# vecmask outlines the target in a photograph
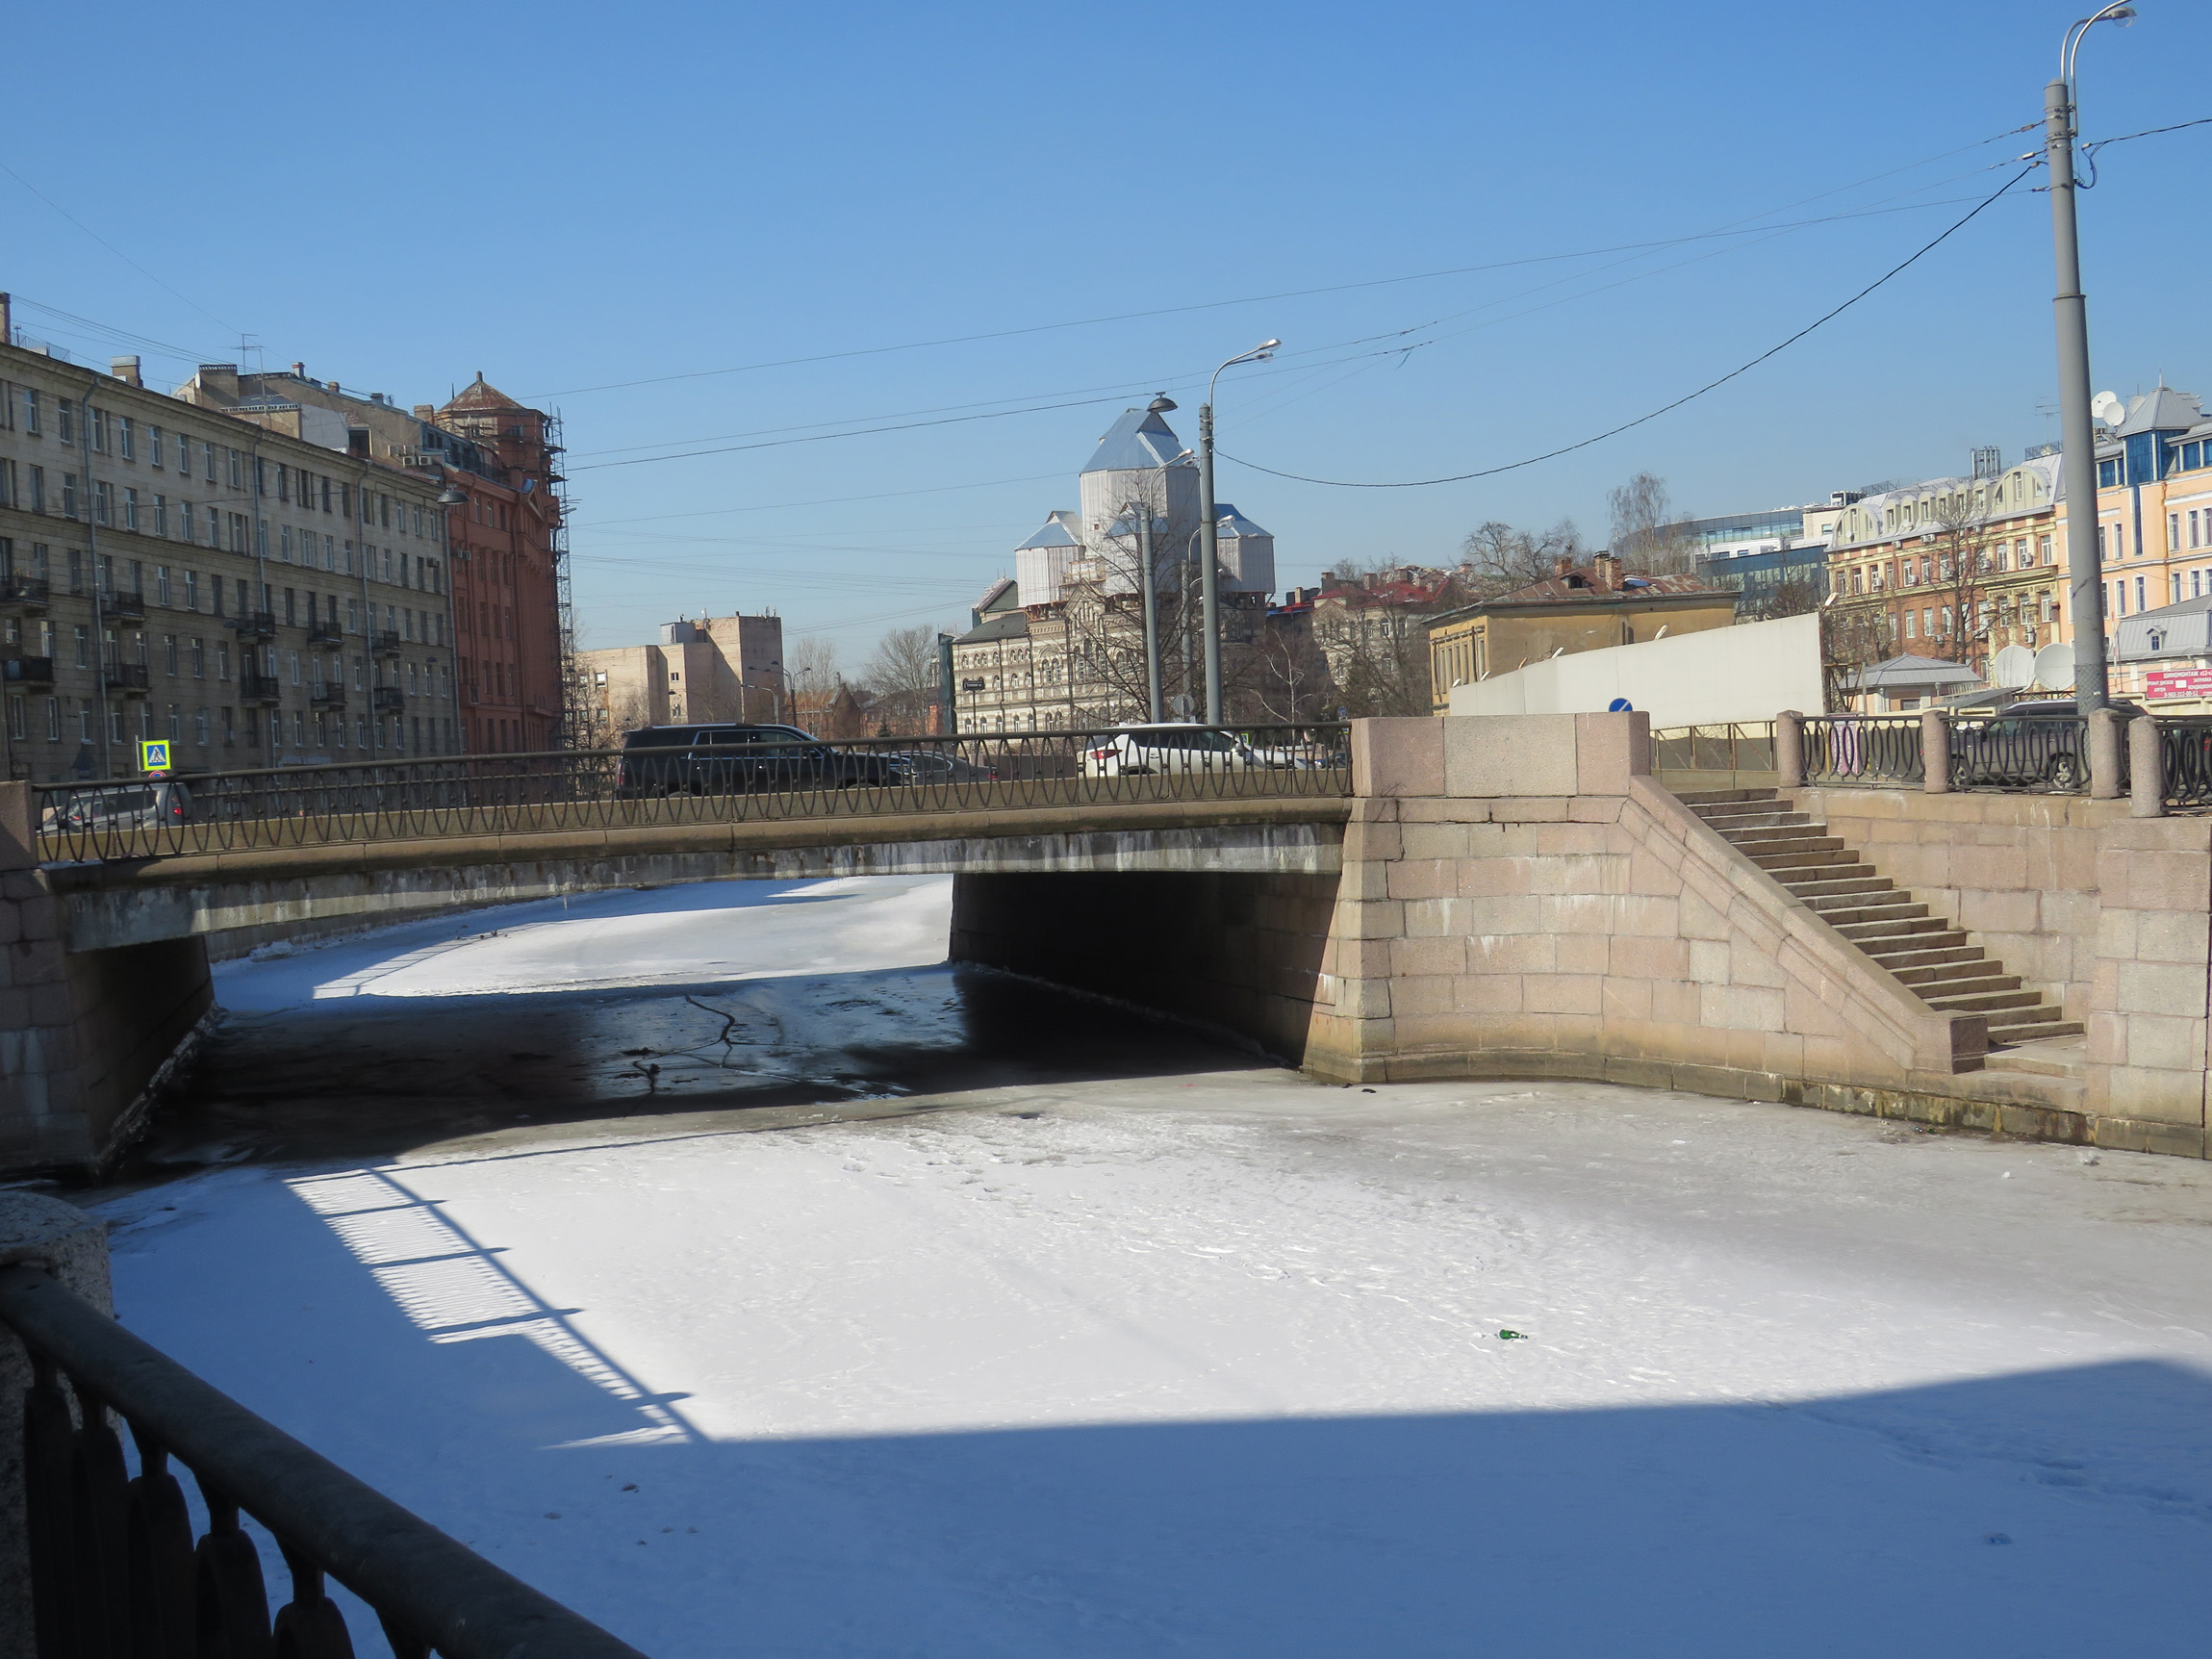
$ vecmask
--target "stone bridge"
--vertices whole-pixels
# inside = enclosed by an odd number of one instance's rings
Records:
[[[1346,1082],[1425,1077],[1574,1077],[1900,1116],[1951,1126],[2203,1155],[2212,820],[2129,820],[2125,803],[1885,788],[1725,791],[1718,804],[1651,777],[1647,717],[1624,714],[1355,722],[1350,794],[982,804],[963,809],[394,838],[40,866],[22,786],[0,786],[0,1161],[14,1168],[95,1163],[128,1135],[173,1054],[209,1016],[209,962],[266,942],[490,904],[670,881],[934,872],[955,876],[951,953],[1234,1031],[1322,1079]],[[2037,1031],[2077,1034],[2039,1043],[1992,1038],[2022,1001],[2051,1008]],[[1931,947],[1894,955],[1879,933],[1896,914]],[[1945,976],[1972,973],[1966,988],[1992,994],[1945,996]]]

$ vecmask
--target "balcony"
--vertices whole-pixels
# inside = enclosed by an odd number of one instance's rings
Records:
[[[334,646],[343,644],[343,632],[342,625],[335,618],[320,618],[310,623],[307,629],[307,637],[309,645]]]
[[[146,604],[142,591],[102,590],[99,596],[99,605],[103,618],[108,621],[143,622],[146,616]]]
[[[145,665],[110,663],[104,667],[101,677],[104,689],[111,695],[120,695],[127,698],[145,698],[149,692],[149,670]]]
[[[404,644],[399,633],[393,630],[379,630],[370,634],[370,651],[376,659],[387,659],[398,656],[404,649]]]
[[[281,701],[282,689],[279,677],[249,668],[242,668],[240,675],[239,693],[241,702],[247,704],[269,704]]]
[[[377,714],[402,714],[405,708],[404,693],[396,687],[376,687],[372,693],[372,707]]]
[[[346,706],[347,695],[345,686],[340,681],[326,681],[314,685],[310,701],[313,708],[318,710],[342,710]]]
[[[261,610],[242,614],[230,625],[242,640],[272,640],[275,636],[275,620],[273,611]]]
[[[43,578],[17,575],[0,578],[0,609],[19,613],[41,614],[50,606],[51,583]]]
[[[55,678],[53,658],[46,656],[20,656],[0,663],[0,680],[10,685],[51,687]]]

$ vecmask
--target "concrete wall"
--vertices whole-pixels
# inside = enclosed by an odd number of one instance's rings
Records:
[[[2212,821],[2202,817],[2132,818],[2127,804],[2051,795],[1832,789],[1805,789],[1796,800],[1883,874],[1911,890],[2088,1028],[2087,1109],[2108,1123],[2101,1139],[2201,1157],[2205,1151],[2208,1044],[2212,1031]]]
[[[1008,969],[1233,1032],[1292,1065],[1303,1062],[1337,886],[1336,876],[1190,874],[961,875],[955,879],[951,958]]]
[[[1451,689],[1450,713],[1468,716],[1593,712],[1606,709],[1615,698],[1626,698],[1637,710],[1650,713],[1655,727],[1772,720],[1775,706],[1818,709],[1823,706],[1818,616],[1810,615],[1691,633],[1673,632],[1665,639],[1572,653]]]

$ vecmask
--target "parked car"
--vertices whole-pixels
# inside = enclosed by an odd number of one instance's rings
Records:
[[[883,757],[897,762],[903,770],[905,782],[917,784],[997,780],[999,774],[996,767],[969,760],[955,754],[934,750],[901,751]]]
[[[188,785],[170,780],[151,780],[141,783],[95,786],[75,790],[61,798],[53,809],[53,821],[61,828],[73,830],[148,828],[188,822],[192,816],[192,799]]]
[[[2032,787],[2040,785],[2062,793],[2085,788],[2090,776],[2086,725],[2077,718],[2072,700],[2018,701],[1986,719],[1953,722],[1950,734],[1950,773],[1953,785],[1990,784]],[[2133,703],[2115,700],[2110,709],[2124,721],[2145,712]],[[2124,784],[2125,750],[2122,749],[2123,779]]]
[[[615,794],[623,799],[686,794],[703,795],[882,786],[907,780],[900,756],[841,751],[794,727],[722,723],[642,728],[624,733],[623,757],[618,764]]]
[[[1270,764],[1232,733],[1191,723],[1164,723],[1125,727],[1099,737],[1082,753],[1081,771],[1086,778],[1261,770]]]

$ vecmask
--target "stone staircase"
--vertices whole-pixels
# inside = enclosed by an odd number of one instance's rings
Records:
[[[1808,907],[1937,1010],[1986,1014],[1992,1053],[2027,1042],[2082,1036],[2083,1024],[2068,1020],[1961,932],[1862,861],[1858,854],[1770,790],[1684,794],[1685,804]],[[2009,1068],[2072,1073],[2071,1058],[2054,1055],[2050,1066],[2019,1065],[2007,1055]]]

